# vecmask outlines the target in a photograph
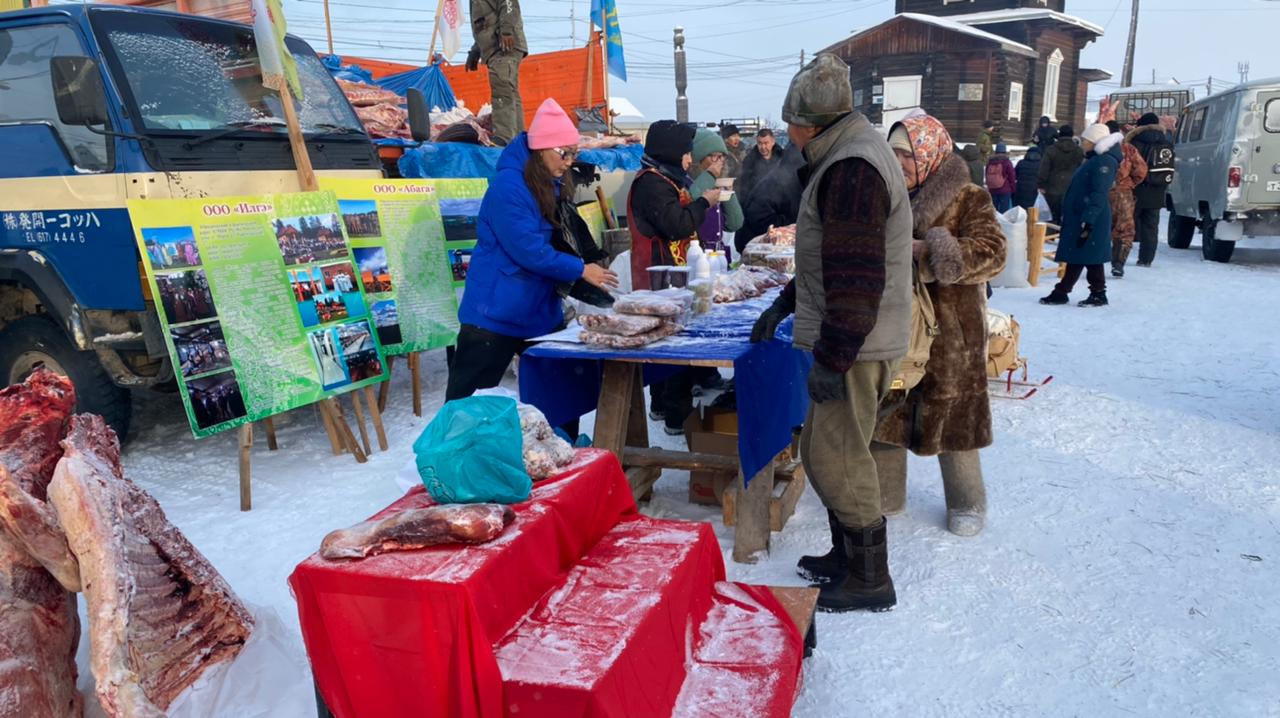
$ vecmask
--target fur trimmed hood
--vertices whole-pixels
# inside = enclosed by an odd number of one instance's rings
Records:
[[[1104,154],[1124,141],[1124,135],[1118,132],[1115,132],[1100,140],[1095,144],[1094,151],[1098,154]]]
[[[972,181],[967,163],[959,156],[952,153],[943,163],[924,183],[916,192],[911,201],[914,233],[917,238],[923,237],[927,231],[950,206],[962,189]]]
[[[1126,142],[1131,142],[1140,134],[1149,130],[1155,130],[1163,135],[1165,132],[1163,125],[1157,124],[1150,124],[1146,125],[1140,125],[1135,127],[1125,134],[1124,138]]]

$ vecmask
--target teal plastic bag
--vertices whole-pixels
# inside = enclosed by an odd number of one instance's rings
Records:
[[[524,468],[522,434],[516,400],[507,397],[478,396],[447,402],[414,443],[417,468],[426,489],[435,501],[442,503],[517,503],[529,499],[532,483]]]

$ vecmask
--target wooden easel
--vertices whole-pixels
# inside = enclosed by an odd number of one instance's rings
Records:
[[[1037,286],[1040,275],[1045,269],[1053,269],[1044,265],[1045,244],[1052,242],[1056,244],[1059,234],[1057,226],[1039,221],[1039,210],[1035,206],[1028,210],[1028,283],[1033,287]],[[1058,263],[1057,268],[1057,274],[1060,278],[1065,270],[1065,265]]]
[[[421,352],[411,352],[404,355],[411,375],[413,414],[418,417],[422,417],[422,398],[420,364]],[[386,356],[388,378],[380,386],[377,399],[377,407],[380,412],[385,412],[389,394],[390,382],[395,356]]]
[[[388,445],[378,404],[370,386],[350,392],[353,410],[362,442],[358,443],[337,399],[333,397],[324,398],[315,404],[330,442],[334,455],[350,452],[358,463],[365,463],[371,450],[361,405],[362,396],[372,421],[380,449],[385,451]],[[318,183],[311,163],[288,83],[282,81],[278,90],[287,126],[291,149],[295,162],[300,187],[303,192],[319,191]],[[239,459],[240,507],[243,512],[251,510],[251,456],[254,440],[253,423],[247,423],[239,428]],[[269,449],[273,451],[278,448],[272,418],[263,419]]]

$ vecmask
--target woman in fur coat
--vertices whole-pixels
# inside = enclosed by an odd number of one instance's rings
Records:
[[[892,392],[884,408],[893,407],[877,426],[873,448],[882,490],[882,507],[886,516],[903,512],[905,505],[907,449],[921,456],[939,455],[948,512],[948,530],[959,535],[972,536],[983,530],[986,502],[978,450],[993,443],[986,370],[987,329],[985,283],[1002,272],[1006,256],[1005,241],[988,193],[971,182],[966,161],[952,153],[952,140],[942,123],[928,115],[905,118],[893,127],[888,140],[901,161],[911,198],[917,265],[935,309],[938,326],[923,380],[908,393]]]

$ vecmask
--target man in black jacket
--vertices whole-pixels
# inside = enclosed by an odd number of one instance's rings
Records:
[[[803,188],[797,172],[805,165],[804,153],[793,143],[782,151],[774,150],[774,155],[778,160],[763,177],[758,180],[743,204],[745,220],[743,225],[735,234],[735,244],[739,255],[750,240],[768,231],[769,227],[782,227],[796,223]]]
[[[1133,190],[1136,203],[1135,217],[1136,237],[1139,247],[1137,267],[1150,267],[1156,253],[1158,244],[1158,229],[1160,210],[1164,208],[1166,185],[1157,183],[1161,175],[1155,176],[1137,185]],[[1145,159],[1152,157],[1151,152],[1162,145],[1171,146],[1158,117],[1153,113],[1147,113],[1140,118],[1138,125],[1128,135],[1128,139]]]
[[[1015,167],[1016,179],[1016,187],[1014,197],[1015,204],[1025,209],[1034,207],[1038,194],[1036,184],[1040,166],[1042,161],[1041,150],[1037,145],[1029,148],[1025,156]]]
[[[1059,130],[1057,142],[1044,153],[1037,177],[1037,187],[1044,193],[1055,223],[1060,225],[1062,218],[1062,203],[1075,172],[1085,160],[1084,151],[1073,140],[1073,128],[1069,125],[1063,125]]]
[[[745,204],[756,184],[772,170],[781,160],[781,153],[776,146],[776,142],[772,129],[762,128],[756,136],[756,144],[746,152],[746,156],[733,187],[741,203]]]

